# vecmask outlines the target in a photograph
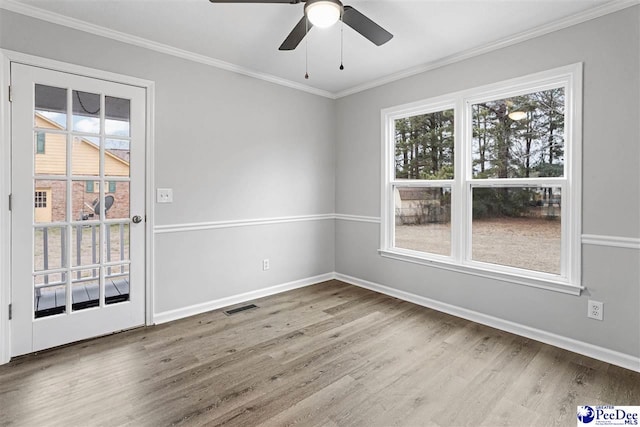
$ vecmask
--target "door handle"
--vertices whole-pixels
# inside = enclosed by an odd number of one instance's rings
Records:
[[[136,215],[132,217],[132,219],[133,223],[139,224],[138,223],[142,222],[142,217],[138,215]]]

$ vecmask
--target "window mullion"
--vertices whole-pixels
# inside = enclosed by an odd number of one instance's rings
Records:
[[[575,286],[580,284],[580,109],[581,63],[549,71],[383,110],[383,166],[381,254],[397,254],[404,259],[423,259],[434,265],[455,265],[466,271],[491,272],[533,281],[544,280]],[[444,256],[443,246],[433,242],[445,242],[450,233],[450,256]],[[449,227],[443,234],[444,215],[448,215]],[[444,156],[439,141],[446,141]]]
[[[395,161],[395,145],[393,124],[393,120],[382,112],[381,116],[382,138],[382,181],[381,204],[381,217],[382,223],[380,229],[380,239],[382,248],[389,248],[393,246],[393,234],[394,230],[393,225],[394,217],[393,213],[394,209],[394,201],[393,196],[395,186],[393,182],[395,178],[394,170],[393,166]]]
[[[452,258],[459,263],[464,259],[464,252],[466,235],[465,228],[465,216],[467,201],[464,192],[467,164],[468,164],[466,142],[468,131],[468,119],[464,101],[461,97],[456,100],[455,111],[454,150],[455,155],[454,166],[454,181],[452,191],[452,213],[451,221],[452,225],[451,229],[452,235]]]

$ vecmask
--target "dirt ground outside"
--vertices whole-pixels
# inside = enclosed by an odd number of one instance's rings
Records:
[[[538,271],[556,274],[560,274],[561,232],[561,223],[559,219],[532,218],[500,218],[502,219],[474,220],[472,227],[472,259],[478,261]],[[421,225],[395,225],[395,247],[450,256],[451,238],[451,231],[450,224],[425,224]]]

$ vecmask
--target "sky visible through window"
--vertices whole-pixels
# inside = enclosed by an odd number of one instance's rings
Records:
[[[129,137],[130,133],[130,126],[128,121],[105,119],[105,125],[109,135]],[[74,128],[80,132],[93,133],[100,133],[99,121],[89,118],[85,118],[81,116],[74,115]],[[38,113],[50,120],[58,124],[62,127],[66,127],[66,114],[47,111],[38,111]],[[112,139],[107,138],[105,141],[105,149],[129,149],[129,141],[124,140]]]

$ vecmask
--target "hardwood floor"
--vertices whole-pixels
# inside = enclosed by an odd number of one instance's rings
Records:
[[[640,374],[546,345],[336,281],[332,281],[254,301],[260,307],[227,316],[220,310],[158,326],[138,329],[18,358],[0,368],[0,426],[82,426],[105,425],[156,426],[178,425],[273,426],[571,426],[576,425],[576,406],[586,404],[640,405]]]

